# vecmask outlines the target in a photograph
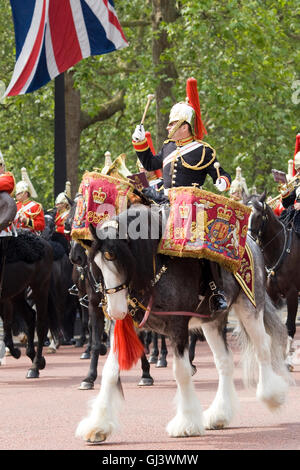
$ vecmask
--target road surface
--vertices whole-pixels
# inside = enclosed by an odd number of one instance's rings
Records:
[[[239,352],[230,333],[228,334],[236,365],[234,378],[240,402],[240,408],[228,429],[207,431],[205,436],[189,438],[169,438],[165,430],[168,421],[174,416],[174,399],[176,387],[172,372],[172,353],[169,349],[167,368],[156,368],[151,365],[151,372],[155,382],[152,387],[138,387],[141,371],[139,363],[130,371],[121,374],[125,398],[120,418],[120,430],[109,437],[107,441],[98,446],[89,446],[83,441],[75,437],[75,432],[78,422],[86,415],[88,402],[98,394],[104,358],[100,357],[98,370],[99,374],[94,390],[84,391],[77,389],[86,374],[89,366],[88,361],[79,359],[83,349],[72,346],[61,346],[55,355],[45,354],[47,362],[46,368],[40,372],[40,379],[26,379],[25,375],[30,363],[23,348],[20,360],[7,356],[5,363],[0,366],[0,400],[1,410],[0,433],[0,450],[83,450],[89,452],[105,452],[151,450],[155,451],[247,450],[285,450],[300,449],[300,364],[295,366],[293,374],[295,385],[290,388],[288,399],[282,410],[272,414],[260,403],[256,401],[254,389],[245,389],[242,382],[242,371],[239,365]],[[207,343],[197,343],[195,362],[197,372],[193,379],[198,397],[204,410],[211,404],[217,389],[217,372]],[[300,341],[300,327],[295,338]]]

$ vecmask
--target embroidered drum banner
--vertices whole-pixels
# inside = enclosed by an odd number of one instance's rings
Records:
[[[229,198],[194,187],[178,187],[169,190],[170,212],[163,236],[157,252],[171,256],[204,258],[217,262],[234,274],[239,268],[244,254],[247,234],[248,222],[251,208]]]
[[[103,222],[110,219],[127,208],[128,197],[132,194],[133,187],[128,181],[123,180],[96,172],[86,172],[83,176],[76,199],[77,203],[75,214],[72,227],[71,236],[73,239],[92,240],[92,236],[88,228],[90,224],[100,227]]]

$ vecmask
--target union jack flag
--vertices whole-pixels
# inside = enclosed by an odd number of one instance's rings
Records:
[[[122,48],[128,45],[117,16],[112,0],[10,0],[12,9],[15,31],[16,53],[16,62],[12,78],[4,96],[12,96],[32,92],[38,89],[83,59],[93,55],[98,55],[111,52]]]

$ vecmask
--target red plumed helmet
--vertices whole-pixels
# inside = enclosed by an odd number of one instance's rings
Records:
[[[175,104],[172,108],[170,112],[169,119],[169,124],[176,121],[180,124],[185,122],[189,123],[192,129],[193,135],[198,139],[202,140],[203,136],[208,133],[207,132],[202,121],[200,108],[200,104],[198,92],[197,87],[197,81],[193,78],[188,78],[186,85],[186,101]],[[170,139],[170,133],[169,136]]]

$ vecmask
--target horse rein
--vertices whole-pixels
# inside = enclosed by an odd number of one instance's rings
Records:
[[[267,204],[265,202],[261,204],[263,204],[262,221],[258,231],[256,233],[256,236],[253,236],[253,232],[255,233],[251,228],[248,229],[250,233],[251,238],[257,243],[260,248],[262,253],[264,252],[266,247],[284,230],[284,243],[282,251],[276,263],[271,268],[265,267],[268,277],[275,276],[276,272],[281,264],[286,254],[290,253],[291,242],[292,238],[292,230],[286,228],[284,224],[280,220],[281,226],[282,224],[282,229],[277,232],[276,235],[263,246],[261,238],[265,228],[266,223],[268,220],[268,216],[266,213],[267,208]],[[288,236],[286,235],[288,231]]]

